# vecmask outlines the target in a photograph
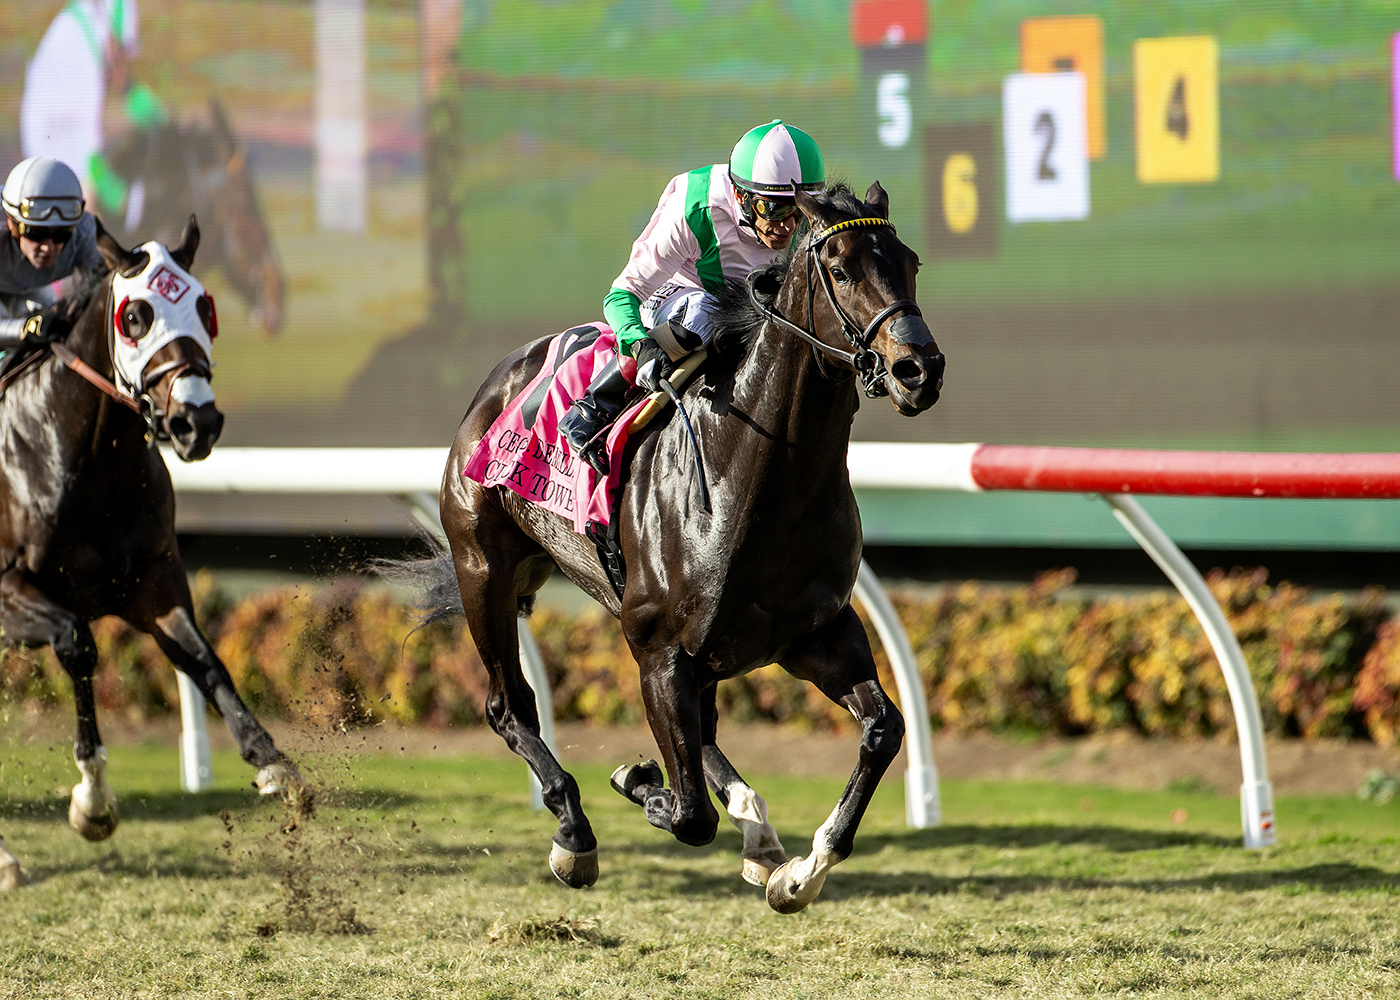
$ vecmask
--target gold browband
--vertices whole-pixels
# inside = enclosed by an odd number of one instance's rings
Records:
[[[845,221],[832,225],[815,236],[812,241],[813,246],[818,245],[834,234],[848,229],[866,227],[883,227],[895,232],[895,227],[886,219],[870,217],[862,217]]]

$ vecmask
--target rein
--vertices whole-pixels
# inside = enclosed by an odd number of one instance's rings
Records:
[[[747,281],[752,302],[770,320],[789,330],[824,354],[849,364],[860,377],[863,390],[868,398],[878,398],[887,395],[884,362],[870,346],[881,324],[895,313],[902,311],[921,317],[921,311],[914,301],[906,299],[896,301],[878,312],[862,329],[837,301],[829,272],[820,262],[819,252],[826,240],[838,233],[859,228],[880,228],[895,233],[895,227],[886,219],[861,217],[834,224],[810,237],[805,248],[811,330],[797,325],[778,312],[774,305],[765,301],[755,287],[752,273]],[[819,273],[829,302],[841,320],[843,332],[854,350],[848,351],[827,344],[816,335],[814,307],[816,288],[811,276],[814,269]]]

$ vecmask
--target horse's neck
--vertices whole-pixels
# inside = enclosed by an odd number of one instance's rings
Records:
[[[114,380],[114,370],[105,322],[109,301],[110,284],[96,291],[64,343],[84,362],[95,371],[110,381]],[[56,412],[62,412],[76,418],[75,423],[91,429],[91,434],[99,433],[98,420],[111,420],[114,408],[104,404],[112,402],[104,394],[85,381],[78,382],[76,377],[52,379],[52,406]],[[57,368],[67,367],[56,355],[49,362]],[[87,441],[80,441],[80,446],[86,447]]]
[[[814,348],[789,330],[770,320],[762,326],[737,374],[730,407],[747,417],[753,429],[743,461],[793,467],[803,478],[813,481],[844,473],[852,420],[857,406],[853,379],[836,380],[823,373]],[[777,310],[796,324],[810,329],[806,283],[801,275],[786,283]],[[793,261],[794,270],[801,266],[799,261]]]

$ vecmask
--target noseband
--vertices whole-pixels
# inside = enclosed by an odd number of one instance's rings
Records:
[[[859,228],[880,228],[895,233],[895,227],[887,219],[863,217],[837,223],[813,235],[805,247],[811,329],[799,326],[777,312],[775,306],[765,301],[755,288],[752,273],[747,281],[752,301],[767,318],[790,330],[824,354],[849,364],[860,377],[863,390],[868,398],[878,398],[888,394],[885,379],[886,373],[883,359],[870,346],[881,324],[895,313],[903,311],[921,317],[921,311],[914,301],[906,299],[899,300],[883,308],[862,329],[837,301],[829,272],[820,262],[819,252],[826,240],[838,233]],[[814,269],[820,274],[828,300],[842,322],[843,333],[855,351],[846,351],[827,344],[816,336],[814,307],[816,287],[811,277]]]

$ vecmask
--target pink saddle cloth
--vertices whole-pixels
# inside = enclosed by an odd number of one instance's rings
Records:
[[[462,474],[487,487],[505,486],[529,501],[571,521],[576,532],[583,534],[591,521],[606,526],[612,520],[612,499],[621,479],[622,454],[632,418],[646,403],[645,397],[626,409],[610,428],[605,439],[610,473],[605,477],[576,456],[559,434],[559,423],[575,399],[583,394],[595,376],[617,355],[616,337],[610,327],[600,323],[573,328],[552,339],[543,367],[531,382],[509,403],[473,451]],[[623,372],[631,379],[635,361],[622,356]]]

